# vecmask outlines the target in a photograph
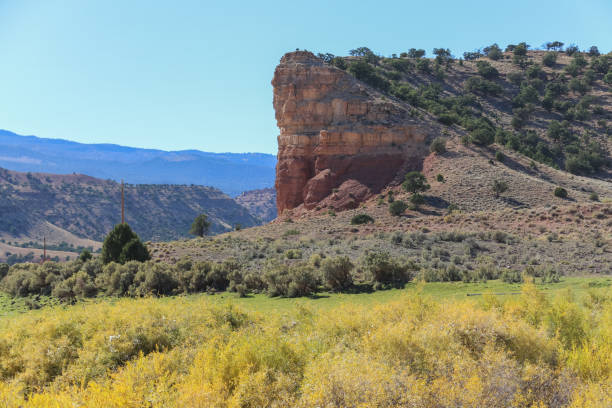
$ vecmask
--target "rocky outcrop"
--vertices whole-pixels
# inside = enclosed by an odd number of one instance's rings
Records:
[[[275,71],[272,83],[274,90],[273,102],[280,134],[278,138],[278,159],[276,175],[277,206],[279,214],[286,210],[301,207],[308,209],[327,206],[338,210],[355,207],[362,201],[377,193],[388,184],[401,172],[420,167],[427,152],[427,132],[409,114],[408,107],[387,98],[342,70],[325,63],[310,52],[296,51],[284,55]]]

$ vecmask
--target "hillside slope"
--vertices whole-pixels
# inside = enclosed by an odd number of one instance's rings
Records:
[[[52,243],[55,233],[44,226],[48,223],[77,237],[100,241],[116,223],[120,222],[120,184],[83,175],[57,175],[37,173],[22,173],[0,169],[0,235],[41,241],[41,235],[48,233]],[[165,240],[186,237],[191,223],[198,214],[206,212],[212,223],[211,232],[216,233],[230,230],[238,223],[245,227],[256,225],[260,222],[243,207],[217,189],[199,186],[171,185],[136,185],[128,184],[125,189],[126,205],[126,220],[144,240]]]
[[[413,109],[413,114],[427,121],[429,114],[446,127],[441,134],[463,136],[466,143],[488,145],[494,141],[531,158],[536,161],[577,174],[612,180],[610,155],[612,148],[612,55],[591,55],[580,52],[571,53],[551,51],[531,50],[523,43],[508,46],[505,52],[466,55],[470,60],[457,60],[446,50],[438,50],[438,57],[431,59],[413,56],[413,52],[387,58],[377,56],[366,48],[352,50],[353,57],[326,57],[331,65],[338,66],[394,101]]]
[[[40,172],[58,174],[87,174],[95,177],[138,184],[191,184],[213,186],[232,196],[247,190],[271,187],[274,181],[275,156],[261,153],[210,153],[193,150],[171,152],[151,149],[141,149],[108,144],[83,144],[64,140],[39,138],[34,136],[21,136],[5,130],[0,130],[0,167],[23,172]]]
[[[244,192],[235,199],[238,203],[246,208],[254,215],[264,222],[268,222],[273,220],[277,217],[276,200],[276,192],[274,188],[270,188],[266,189],[254,190]]]
[[[549,192],[560,185],[581,193],[572,195],[574,200],[586,200],[590,193],[609,195],[612,184],[612,128],[611,55],[530,51],[525,44],[510,45],[506,52],[470,55],[468,60],[456,60],[448,50],[436,50],[436,59],[423,58],[417,50],[386,58],[377,55],[367,48],[352,50],[349,58],[299,51],[287,53],[277,67],[273,81],[276,118],[280,129],[277,173],[278,209],[289,217],[330,208],[336,211],[352,208],[383,190],[385,185],[396,186],[402,182],[404,174],[411,169],[424,170],[429,178],[437,178],[435,156],[426,159],[430,142],[436,138],[446,140],[452,148],[450,167],[439,169],[447,179],[438,196],[438,206],[454,204],[461,208],[478,210],[549,204]],[[488,200],[493,180],[510,181],[513,200]]]

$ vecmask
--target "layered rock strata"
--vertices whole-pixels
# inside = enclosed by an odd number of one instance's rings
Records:
[[[272,83],[274,90],[273,104],[280,133],[278,137],[278,160],[276,172],[276,184],[278,213],[300,207],[307,209],[328,206],[338,210],[356,207],[359,203],[377,193],[397,176],[398,172],[420,167],[427,152],[427,132],[409,114],[409,108],[387,98],[342,70],[325,63],[310,52],[296,51],[284,55],[276,69]]]

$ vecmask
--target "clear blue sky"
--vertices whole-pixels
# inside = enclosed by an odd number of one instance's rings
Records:
[[[450,48],[455,55],[496,42],[502,45],[524,41],[535,47],[553,39],[577,44],[582,48],[597,44],[604,53],[612,50],[612,1],[606,0],[564,1],[516,1],[505,2],[479,1],[284,1],[99,0],[0,0],[0,127],[20,133],[92,143],[101,142],[162,149],[196,149],[219,152],[276,152],[277,130],[272,107],[272,89],[270,84],[275,66],[284,53],[298,48],[345,55],[350,48],[366,46],[383,55],[404,51],[412,47],[426,49],[429,55],[433,47]]]

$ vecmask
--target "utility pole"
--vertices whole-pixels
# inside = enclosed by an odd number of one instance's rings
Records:
[[[124,202],[125,204],[124,195],[124,183],[122,179],[121,184],[121,223],[124,224],[125,222],[125,217]]]
[[[43,258],[42,262],[43,264],[46,260],[47,259],[46,254],[46,236],[44,236],[43,239]]]

